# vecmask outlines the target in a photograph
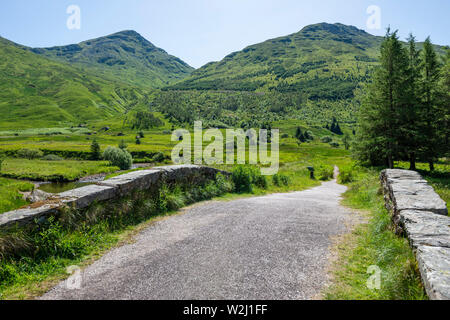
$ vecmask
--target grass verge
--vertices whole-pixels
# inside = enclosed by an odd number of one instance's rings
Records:
[[[367,222],[357,225],[351,233],[343,237],[342,241],[336,245],[337,258],[332,267],[333,284],[325,292],[325,298],[335,300],[419,300],[428,299],[421,282],[416,260],[407,240],[396,236],[392,230],[390,215],[384,207],[379,181],[379,174],[377,170],[358,169],[354,168],[348,191],[344,195],[343,204],[354,209],[362,210]],[[381,272],[379,289],[370,289],[367,283],[372,274],[369,267],[376,266]]]

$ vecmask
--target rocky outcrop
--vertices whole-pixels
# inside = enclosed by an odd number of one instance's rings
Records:
[[[59,210],[65,207],[69,207],[77,209],[82,209],[87,207],[94,202],[105,201],[124,196],[135,190],[148,190],[152,188],[158,188],[162,182],[171,183],[188,183],[195,185],[209,179],[214,179],[217,173],[228,175],[229,173],[212,168],[192,165],[177,165],[173,166],[158,167],[148,170],[144,170],[136,171],[114,177],[96,184],[83,187],[57,194],[47,194],[45,201],[34,203],[28,207],[6,213],[0,214],[0,228],[5,228],[33,223],[51,215],[58,214]]]
[[[410,245],[414,249],[425,288],[430,299],[446,300],[450,299],[450,219],[446,204],[426,181],[416,172],[407,170],[389,169],[382,171],[380,178],[383,189],[386,207],[391,213],[397,233],[405,235],[409,239]]]

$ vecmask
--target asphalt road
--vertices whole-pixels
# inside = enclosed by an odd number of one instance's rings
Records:
[[[170,299],[310,299],[317,296],[327,281],[326,268],[330,252],[331,237],[346,231],[345,220],[350,218],[350,212],[339,205],[340,196],[347,188],[331,181],[310,190],[235,200],[226,202],[214,201],[203,203],[187,209],[183,214],[175,215],[154,224],[137,235],[134,243],[114,249],[81,272],[81,289],[63,282],[42,297],[42,299]]]

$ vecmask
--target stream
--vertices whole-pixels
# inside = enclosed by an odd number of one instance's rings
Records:
[[[98,174],[82,178],[80,180],[68,182],[35,182],[36,188],[39,190],[49,193],[59,193],[71,190],[85,186],[95,184],[99,182],[104,180],[107,174]],[[135,169],[149,166],[149,164],[133,164],[132,169]]]

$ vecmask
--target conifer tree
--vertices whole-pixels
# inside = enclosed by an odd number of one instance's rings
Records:
[[[91,159],[94,160],[99,160],[101,157],[101,149],[99,144],[97,140],[95,139],[94,139],[91,144]]]
[[[364,96],[361,99],[361,105],[359,117],[357,137],[354,149],[355,154],[361,161],[369,163],[373,165],[379,165],[385,163],[389,168],[393,168],[395,158],[398,154],[399,150],[399,138],[401,134],[398,129],[400,112],[407,102],[406,88],[407,84],[408,57],[405,49],[399,40],[396,32],[391,33],[389,28],[381,45],[380,65],[375,71],[372,82],[366,85]]]
[[[126,150],[128,146],[127,145],[124,140],[121,140],[118,146],[120,149],[125,150]]]
[[[419,115],[420,107],[419,83],[421,70],[420,53],[416,47],[416,41],[414,36],[411,33],[408,39],[408,58],[407,83],[406,94],[407,102],[404,106],[404,108],[400,110],[399,129],[401,133],[399,143],[402,148],[403,153],[407,156],[410,162],[410,170],[416,170],[416,164],[417,152],[421,142],[420,137]]]
[[[441,116],[439,120],[438,126],[440,133],[442,150],[441,155],[445,157],[450,157],[450,148],[448,147],[450,143],[449,139],[450,133],[450,48],[447,48],[446,54],[443,58],[443,65],[441,69],[441,77],[439,85],[439,95],[438,100],[439,112]]]
[[[440,74],[439,64],[436,53],[429,37],[425,40],[421,57],[422,61],[421,93],[422,105],[420,116],[422,121],[421,130],[422,134],[421,151],[421,156],[428,162],[430,171],[434,171],[434,163],[440,152],[442,142],[439,136],[439,121],[436,121],[445,115],[442,114],[442,108],[439,107],[439,87],[438,85]]]

